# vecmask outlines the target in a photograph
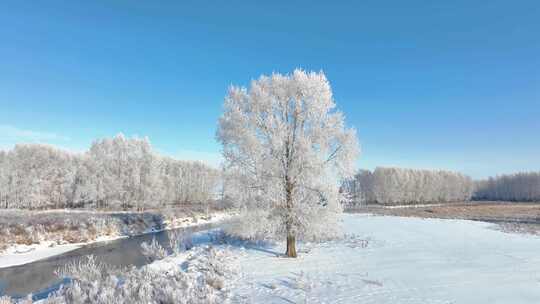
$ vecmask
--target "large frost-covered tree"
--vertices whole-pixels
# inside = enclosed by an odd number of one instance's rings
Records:
[[[337,225],[337,216],[341,209],[340,204],[339,179],[351,177],[354,173],[353,166],[359,154],[359,148],[355,130],[346,128],[343,114],[336,110],[330,85],[324,74],[299,70],[295,70],[291,75],[274,74],[270,76],[262,76],[257,80],[252,81],[250,88],[231,87],[224,104],[224,113],[220,119],[217,137],[223,146],[223,154],[228,168],[242,176],[241,188],[236,198],[247,204],[257,204],[257,211],[264,210],[265,219],[257,218],[253,229],[262,229],[263,233],[286,237],[287,243],[286,256],[296,257],[296,237],[313,237],[327,229]],[[259,226],[267,219],[271,224],[263,228]]]

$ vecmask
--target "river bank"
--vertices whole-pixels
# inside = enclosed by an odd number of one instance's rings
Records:
[[[92,244],[174,229],[192,227],[220,222],[233,216],[233,211],[215,211],[211,213],[196,213],[190,212],[188,216],[183,213],[176,212],[166,215],[154,213],[100,212],[45,211],[31,216],[39,216],[41,221],[35,222],[23,229],[19,228],[22,223],[18,223],[15,229],[9,224],[15,220],[0,222],[2,237],[4,241],[3,250],[0,254],[0,268],[22,265],[55,256]],[[4,211],[0,216],[0,219],[7,217]],[[75,234],[79,234],[78,238],[70,237]],[[51,233],[57,231],[56,235]],[[57,222],[62,218],[62,222]]]

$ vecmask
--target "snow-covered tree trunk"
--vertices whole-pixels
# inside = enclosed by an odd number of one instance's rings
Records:
[[[289,257],[297,257],[296,246],[296,236],[293,229],[294,214],[292,210],[293,206],[293,199],[292,195],[294,187],[287,177],[286,179],[285,185],[286,197],[286,255]]]

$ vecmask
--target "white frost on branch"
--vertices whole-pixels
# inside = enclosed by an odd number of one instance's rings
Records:
[[[217,139],[223,144],[223,154],[229,174],[237,178],[229,182],[229,194],[246,209],[245,224],[246,230],[239,231],[246,237],[270,236],[290,236],[302,238],[317,238],[337,228],[338,214],[341,210],[340,204],[339,181],[354,175],[354,165],[359,153],[356,131],[345,126],[344,115],[336,109],[330,85],[324,74],[295,70],[291,75],[274,74],[252,81],[249,89],[231,86],[224,104],[224,112],[219,121]]]

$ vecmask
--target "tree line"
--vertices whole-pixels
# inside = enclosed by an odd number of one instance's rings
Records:
[[[220,172],[200,162],[183,161],[161,156],[154,152],[147,138],[127,138],[120,134],[112,138],[107,138],[95,141],[87,152],[81,153],[72,153],[48,145],[36,144],[19,144],[9,151],[0,151],[0,206],[4,208],[26,208],[30,209],[91,207],[115,209],[135,208],[139,210],[150,207],[160,207],[173,204],[206,202],[213,199],[219,184]]]
[[[540,172],[522,172],[513,174],[496,176],[484,180],[474,181],[468,176],[458,173],[440,170],[421,170],[397,168],[382,168],[378,167],[372,172],[368,170],[361,170],[351,179],[346,180],[342,183],[341,191],[347,195],[347,203],[353,206],[372,203],[389,205],[454,202],[476,200],[540,202]]]
[[[520,173],[491,177],[485,180],[478,181],[476,184],[476,191],[474,195],[474,199],[479,200],[493,200],[516,201],[540,202],[540,172],[522,172]]]
[[[449,202],[467,201],[471,199],[474,189],[474,183],[471,178],[463,174],[449,171],[439,170],[422,170],[398,168],[388,168],[378,167],[372,172],[368,170],[361,170],[355,175],[353,179],[347,180],[342,184],[341,190],[349,195],[349,202],[354,205],[370,203],[375,203],[387,205],[406,204],[438,203]]]

